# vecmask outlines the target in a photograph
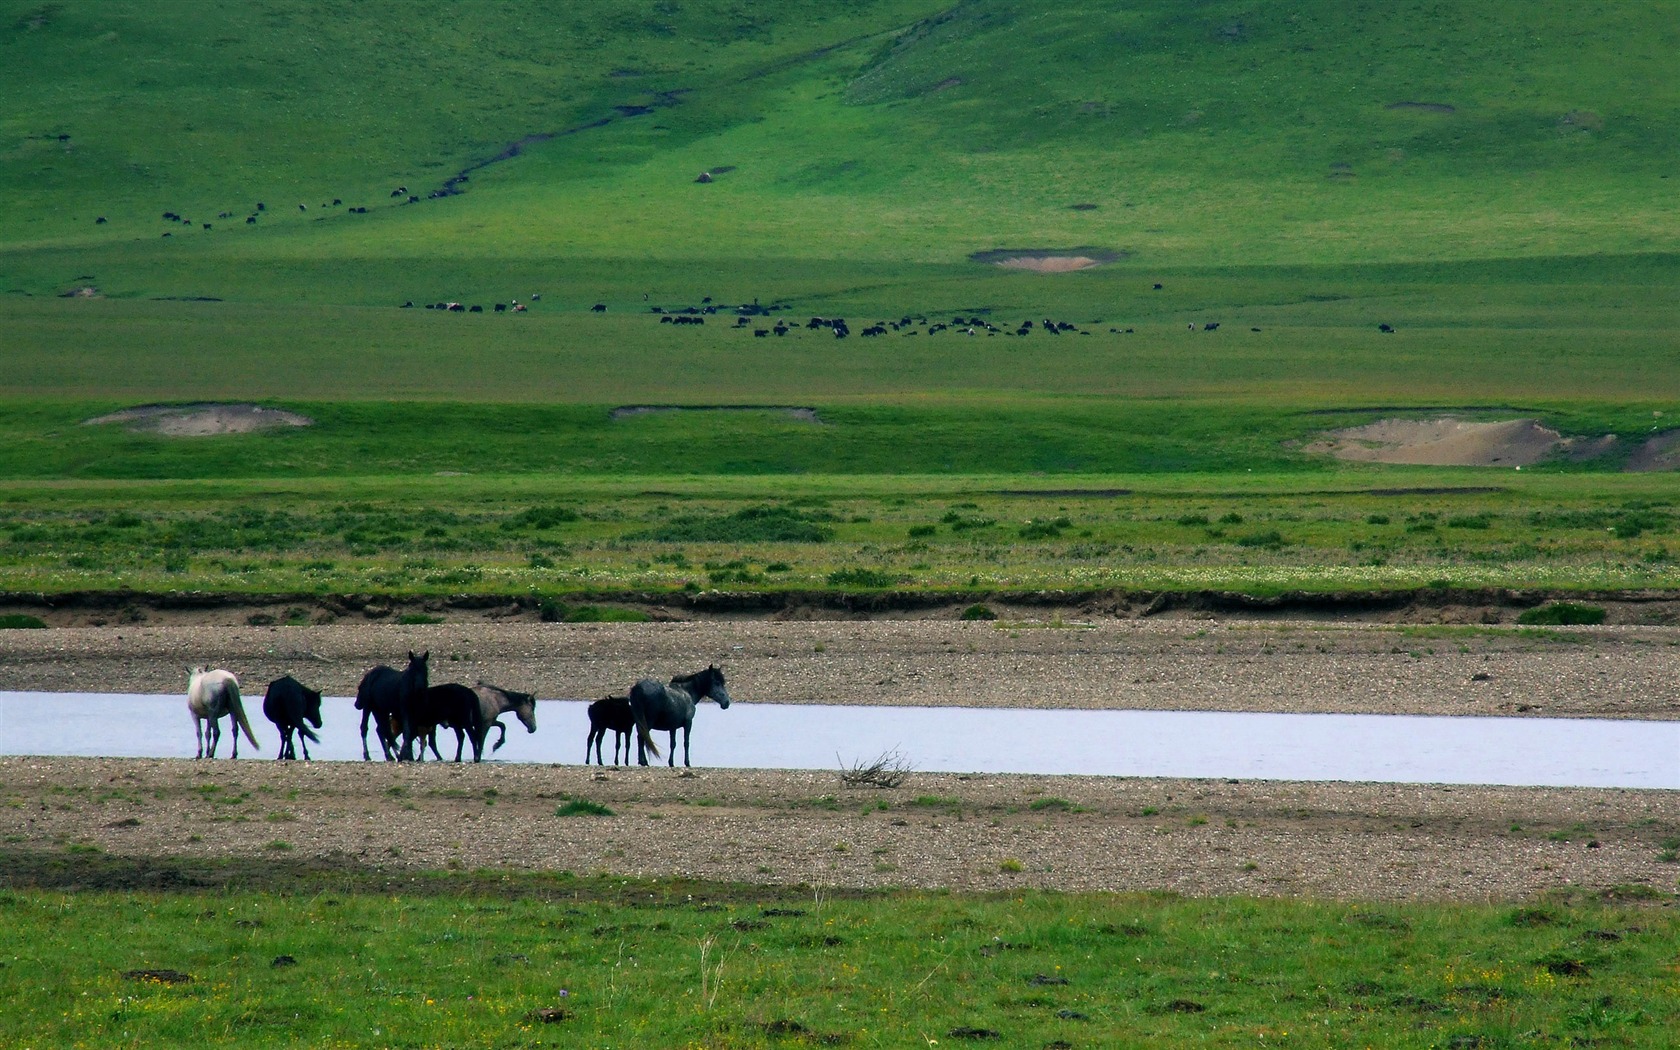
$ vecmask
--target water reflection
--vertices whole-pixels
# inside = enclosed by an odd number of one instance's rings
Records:
[[[691,753],[697,766],[834,770],[895,750],[916,770],[1123,776],[1659,788],[1680,789],[1680,723],[1610,720],[1138,711],[1029,710],[760,704],[738,703],[726,711],[702,704],[694,729]],[[0,692],[0,754],[191,758],[196,749],[183,696]],[[586,701],[540,701],[537,733],[529,734],[509,715],[507,745],[493,755],[499,761],[572,764],[582,761],[587,728]],[[322,743],[310,747],[317,760],[360,760],[359,714],[348,697],[324,699]],[[256,757],[273,758],[278,746],[278,731],[260,715],[260,694],[247,708],[260,742]],[[454,758],[453,733],[440,740],[446,758]],[[224,731],[220,754],[230,753],[229,734]],[[663,750],[670,739],[661,732],[654,737]],[[243,742],[242,759],[254,752]]]

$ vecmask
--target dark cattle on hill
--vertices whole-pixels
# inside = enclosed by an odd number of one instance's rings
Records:
[[[1203,331],[1216,331],[1219,327],[1219,322],[1211,322],[1203,325]]]
[[[497,303],[493,305],[494,312],[504,312],[507,308],[506,303]]]
[[[105,216],[100,216],[96,218],[96,224],[106,224],[108,220]]]
[[[1394,328],[1387,323],[1383,323],[1378,326],[1380,332],[1387,333],[1394,333]]]
[[[248,216],[245,220],[246,224],[255,224],[257,220],[256,216]]]
[[[263,703],[264,714],[279,730],[281,738],[277,760],[295,760],[294,732],[303,750],[305,761],[310,760],[306,742],[313,740],[319,744],[319,738],[308,726],[322,727],[320,692],[304,686],[289,675],[269,683]]]
[[[256,210],[259,212],[265,211],[266,207],[265,203],[261,202],[257,202],[256,206]]]
[[[603,303],[596,303],[590,307],[592,312],[604,312],[607,310],[607,306]]]
[[[212,223],[203,223],[202,225],[203,229],[207,231],[212,229]]]
[[[482,313],[483,309],[482,305],[475,304],[469,307],[469,312]]]

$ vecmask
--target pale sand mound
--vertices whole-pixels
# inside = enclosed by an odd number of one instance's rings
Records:
[[[1417,465],[1512,466],[1530,465],[1571,446],[1571,442],[1530,418],[1497,422],[1467,422],[1450,418],[1430,420],[1389,419],[1332,432],[1305,447],[1307,451],[1349,460]]]
[[[1627,471],[1665,471],[1680,470],[1680,430],[1670,430],[1653,436],[1644,442],[1629,459],[1626,467]]]
[[[1000,260],[995,263],[1000,267],[1052,273],[1073,271],[1099,265],[1098,260],[1083,256],[1064,256],[1060,257],[1018,257]]]
[[[141,406],[86,420],[83,425],[126,423],[131,431],[190,437],[246,433],[288,426],[300,427],[313,425],[313,419],[291,412],[248,404],[205,404]]]
[[[969,257],[971,261],[991,264],[1002,267],[1044,273],[1058,273],[1075,271],[1117,261],[1127,253],[1091,247],[1062,249],[1018,249],[1004,248],[972,253]]]

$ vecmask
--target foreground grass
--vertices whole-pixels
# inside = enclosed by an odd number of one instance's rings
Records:
[[[1297,901],[1185,900],[1166,895],[956,895],[903,893],[842,897],[746,887],[481,873],[410,877],[405,888],[377,891],[300,879],[290,891],[0,891],[0,959],[4,959],[9,1006],[0,1016],[0,1043],[36,1047],[184,1045],[485,1046],[614,1045],[748,1047],[810,1044],[899,1047],[976,1037],[998,1047],[1095,1046],[1503,1047],[1568,1045],[1665,1046],[1680,1017],[1672,957],[1680,923],[1667,909],[1573,899],[1534,905],[1353,905]],[[190,982],[126,976],[131,971],[178,971]],[[543,1022],[533,1011],[558,1010],[565,1019]]]

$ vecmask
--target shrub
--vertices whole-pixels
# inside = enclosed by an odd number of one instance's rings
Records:
[[[678,517],[661,526],[627,538],[646,539],[664,542],[717,542],[740,543],[769,542],[823,542],[832,537],[832,529],[818,521],[817,516],[781,507],[764,506],[743,509],[727,516],[715,517],[688,515]]]
[[[1267,531],[1240,536],[1235,542],[1240,546],[1254,548],[1279,549],[1286,545],[1286,541],[1276,529]]]
[[[555,816],[560,817],[583,816],[614,816],[613,812],[606,806],[583,799],[571,799],[558,807]]]
[[[0,616],[0,629],[41,629],[46,628],[47,624],[36,616],[25,614],[7,614]]]
[[[908,536],[911,538],[921,538],[934,535],[937,531],[937,526],[930,524],[912,525],[908,530]]]
[[[1606,610],[1602,607],[1572,602],[1552,602],[1523,612],[1518,618],[1518,623],[1525,625],[1593,625],[1602,624],[1606,617]]]
[[[1188,527],[1197,526],[1206,526],[1210,524],[1210,520],[1205,514],[1197,513],[1184,515],[1176,519],[1177,524]]]
[[[898,578],[890,574],[875,570],[863,568],[850,568],[833,571],[827,578],[829,586],[842,587],[884,588],[893,586],[899,582]]]
[[[410,613],[400,615],[395,622],[400,625],[429,625],[440,624],[444,622],[443,616],[420,613]]]
[[[533,507],[503,522],[502,529],[510,531],[520,528],[545,529],[552,528],[564,523],[579,521],[579,514],[571,508],[551,505],[545,506]]]
[[[997,614],[986,605],[976,603],[964,609],[960,616],[961,621],[991,621],[997,619]]]

